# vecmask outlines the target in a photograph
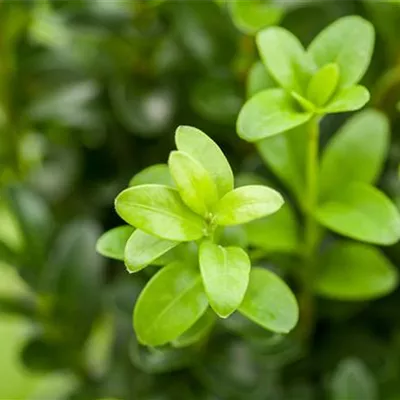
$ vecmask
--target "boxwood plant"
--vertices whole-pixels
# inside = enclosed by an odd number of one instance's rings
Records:
[[[170,153],[168,164],[153,165],[138,174],[130,181],[130,187],[119,194],[115,201],[116,212],[130,225],[115,228],[103,235],[98,242],[98,251],[104,255],[123,260],[129,272],[137,272],[151,264],[162,266],[151,278],[139,296],[134,309],[133,324],[138,340],[143,344],[151,346],[163,345],[172,342],[176,346],[188,345],[200,339],[210,331],[215,319],[211,309],[221,318],[226,318],[236,310],[256,323],[273,332],[286,333],[295,326],[298,318],[298,309],[296,299],[285,283],[274,273],[264,268],[252,266],[245,248],[239,246],[234,227],[274,213],[280,209],[284,201],[278,192],[264,185],[250,185],[234,188],[234,177],[229,163],[216,143],[200,130],[187,126],[179,126],[175,136],[177,150]]]

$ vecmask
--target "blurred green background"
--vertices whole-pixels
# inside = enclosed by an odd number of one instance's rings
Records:
[[[253,38],[254,30],[274,23],[287,27],[306,44],[324,27],[342,15],[360,14],[375,24],[377,39],[373,61],[363,82],[373,94],[370,105],[384,111],[391,121],[392,141],[390,156],[379,186],[400,205],[400,188],[397,170],[400,160],[400,114],[396,106],[400,99],[400,2],[373,1],[252,1],[266,6],[264,10],[257,9],[257,26],[250,25],[238,1],[66,0],[0,0],[0,388],[0,399],[75,400],[110,398],[125,400],[242,400],[323,400],[400,400],[400,291],[375,302],[350,303],[319,300],[317,330],[306,347],[293,337],[277,338],[236,317],[220,323],[207,344],[183,349],[147,349],[137,345],[130,321],[135,298],[153,270],[128,276],[122,263],[105,260],[95,253],[95,242],[103,231],[121,224],[113,209],[113,199],[135,173],[154,163],[165,162],[173,144],[173,132],[179,124],[193,125],[205,131],[223,148],[236,173],[255,172],[276,182],[251,145],[238,139],[234,129],[238,112],[246,97],[246,73],[258,57]],[[324,143],[349,115],[332,116],[322,122]],[[400,245],[384,250],[395,264],[400,266]]]

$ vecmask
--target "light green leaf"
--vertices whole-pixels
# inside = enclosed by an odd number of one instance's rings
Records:
[[[284,202],[282,196],[276,191],[268,187],[259,185],[250,185],[240,187],[226,194],[219,202],[216,208],[215,215],[215,222],[219,225],[235,225],[245,223],[271,214],[280,209]]]
[[[172,345],[177,348],[186,347],[190,345],[194,344],[200,341],[208,335],[212,329],[215,323],[215,313],[208,309],[195,324],[191,326],[188,330],[179,337],[173,341],[172,340]]]
[[[268,70],[278,83],[284,88],[289,91],[293,90],[302,95],[307,84],[315,67],[312,60],[305,51],[301,43],[293,34],[281,27],[270,27],[258,33],[256,39],[259,52],[262,60]]]
[[[389,145],[389,124],[385,115],[380,112],[373,110],[367,110],[357,114],[348,120],[336,134],[332,138],[323,154],[319,178],[321,197],[327,197],[329,193],[338,189],[353,181],[358,181],[373,184],[379,176],[384,162],[386,158]]]
[[[378,385],[372,373],[367,368],[362,361],[356,358],[348,358],[341,361],[337,367],[332,377],[331,386],[331,395],[330,400],[378,400]]]
[[[374,44],[374,29],[371,23],[358,16],[346,16],[334,22],[317,35],[308,48],[308,52],[320,68],[329,63],[333,62],[339,65],[340,71],[339,87],[347,87],[356,84],[362,78],[368,67],[372,56]]]
[[[277,87],[276,83],[272,77],[268,72],[263,63],[258,61],[253,64],[248,73],[247,78],[246,86],[247,92],[247,99],[253,96],[259,92],[264,90]]]
[[[333,193],[330,198],[319,206],[316,213],[316,217],[321,224],[337,233],[362,241],[383,245],[392,245],[400,239],[400,216],[398,211],[395,206],[388,197],[377,189],[366,184],[357,182],[350,184],[346,187],[342,188],[338,188],[337,192]]]
[[[119,260],[124,260],[124,254],[125,246],[129,238],[133,234],[134,228],[130,226],[121,226],[112,229],[102,234],[102,235],[97,241],[96,247],[96,251],[103,256]]]
[[[261,268],[253,268],[250,274],[250,282],[244,299],[239,309],[242,314],[254,322],[271,331],[279,333],[287,333],[294,328],[297,323],[299,314],[297,302],[295,297],[284,281],[271,271]]]
[[[245,1],[241,0],[230,0],[228,3],[233,22],[243,33],[254,34],[261,29],[273,25],[277,25],[283,16],[283,9],[272,3],[260,0],[249,0]]]
[[[237,122],[237,130],[238,134],[242,139],[253,142],[287,131],[308,121],[313,114],[309,112],[299,111],[294,99],[282,89],[267,89],[257,94],[246,102],[240,111]]]
[[[305,159],[307,140],[307,132],[304,125],[278,135],[267,138],[257,142],[257,148],[263,160],[267,165],[300,200],[303,196],[305,183]]]
[[[195,212],[206,218],[218,201],[218,193],[216,185],[208,172],[201,164],[186,153],[179,151],[173,151],[170,155],[168,163],[171,174],[175,182],[181,197],[184,203]]]
[[[365,87],[360,85],[348,87],[337,92],[330,102],[319,112],[324,113],[338,113],[343,112],[354,111],[359,109],[363,107],[370,99],[370,95],[368,91]]]
[[[155,164],[144,169],[138,173],[133,176],[129,183],[129,186],[136,186],[146,184],[160,184],[173,187],[175,185],[170,173],[169,169],[167,164]]]
[[[117,212],[126,222],[149,234],[165,239],[177,241],[187,241],[196,240],[202,237],[205,229],[204,222],[200,217],[189,209],[182,201],[177,190],[163,185],[150,184],[131,187],[121,192],[117,197],[115,201],[115,207]]]
[[[226,193],[233,189],[234,180],[231,168],[225,156],[219,147],[213,140],[200,130],[189,126],[181,126],[176,130],[175,139],[178,150],[186,153],[203,165],[215,182],[220,198]]]
[[[381,252],[376,248],[366,244],[347,242],[338,242],[333,245],[320,259],[319,275],[316,282],[316,291],[319,295],[330,298],[341,300],[366,300],[383,296],[394,290],[398,283],[398,275],[397,270]]]
[[[317,106],[323,106],[331,98],[335,91],[337,87],[339,79],[340,73],[338,65],[334,63],[329,63],[322,67],[311,79],[308,85],[307,90],[307,99],[309,100]]]
[[[150,264],[164,254],[179,244],[179,242],[159,238],[148,234],[138,229],[129,238],[126,244],[124,256],[125,264],[129,272],[135,272],[139,271]]]
[[[299,244],[299,234],[297,221],[293,211],[287,202],[276,213],[267,217],[253,221],[243,226],[246,228],[249,245],[263,250],[268,253],[276,252],[287,253],[295,252]]]
[[[222,318],[226,318],[238,308],[242,301],[248,285],[251,264],[249,258],[245,251],[238,247],[225,247],[219,246],[211,242],[206,241],[201,244],[199,252],[199,258],[200,268],[204,286],[211,306],[216,313]]]
[[[152,346],[159,346],[167,343],[177,338],[190,328],[204,313],[208,306],[207,298],[203,288],[200,273],[195,269],[180,262],[175,262],[160,270],[151,278],[141,293],[136,303],[133,318],[134,329],[139,340],[142,344]]]

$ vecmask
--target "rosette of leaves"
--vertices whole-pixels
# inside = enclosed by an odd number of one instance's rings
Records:
[[[235,188],[232,170],[221,149],[204,132],[192,127],[182,126],[177,129],[175,138],[177,150],[170,153],[168,164],[153,165],[134,176],[130,183],[130,187],[119,194],[115,201],[116,212],[130,225],[118,227],[106,232],[98,241],[97,249],[101,254],[124,261],[129,272],[138,272],[150,264],[163,266],[150,280],[141,293],[136,303],[133,318],[134,328],[139,341],[144,345],[157,346],[171,342],[176,346],[184,346],[194,343],[209,333],[215,321],[215,315],[210,308],[220,317],[225,318],[237,310],[252,321],[273,332],[286,333],[294,327],[298,318],[298,311],[295,297],[283,281],[275,274],[264,268],[251,268],[250,258],[244,249],[236,245],[226,245],[230,228],[274,213],[282,207],[283,199],[279,193],[269,187],[261,185],[251,185]]]
[[[262,61],[255,64],[250,72],[250,84],[248,92],[252,97],[246,102],[239,115],[237,123],[237,130],[240,137],[248,141],[253,142],[272,136],[304,124],[316,116],[358,110],[366,104],[370,97],[368,90],[363,86],[358,84],[366,71],[370,62],[374,45],[374,29],[371,23],[358,16],[346,16],[334,22],[317,35],[305,51],[301,43],[292,33],[281,27],[270,27],[259,32],[256,37],[257,45]]]

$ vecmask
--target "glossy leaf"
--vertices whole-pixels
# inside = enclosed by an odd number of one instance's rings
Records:
[[[287,131],[306,122],[311,118],[312,114],[309,112],[299,111],[294,99],[282,89],[268,89],[258,93],[246,102],[240,111],[237,122],[237,130],[238,134],[242,139],[253,142]]]
[[[268,253],[277,252],[287,253],[296,252],[299,244],[299,229],[295,214],[288,204],[289,203],[285,203],[282,208],[272,215],[250,222],[244,226],[247,234],[249,245],[263,250]]]
[[[398,274],[397,270],[390,262],[377,248],[365,244],[348,242],[338,242],[333,245],[321,258],[319,262],[320,266],[319,269],[320,273],[316,282],[316,292],[322,296],[339,300],[367,300],[383,296],[394,290],[398,283]]]
[[[254,322],[271,331],[279,333],[287,333],[292,330],[297,323],[298,319],[298,307],[297,302],[293,294],[289,288],[277,275],[270,271],[262,268],[253,268],[250,274],[250,280],[247,292],[239,310],[242,314]]]
[[[258,61],[258,62],[254,63],[250,69],[247,76],[246,88],[247,98],[249,98],[266,89],[272,88],[276,88],[276,83],[272,77],[268,72],[266,68],[262,62]]]
[[[196,343],[200,341],[208,335],[212,329],[215,323],[216,318],[214,312],[210,309],[208,309],[196,323],[192,326],[184,333],[179,337],[173,341],[172,340],[172,345],[177,348],[186,347]]]
[[[196,213],[201,215],[206,218],[218,201],[218,193],[216,185],[208,172],[201,164],[186,153],[179,151],[175,151],[170,154],[168,163],[171,174],[175,182],[183,202]]]
[[[330,195],[329,193],[343,187],[347,184],[353,181],[363,182],[373,184],[380,174],[382,167],[387,155],[389,144],[389,124],[387,119],[384,114],[374,110],[367,110],[357,114],[347,121],[339,131],[332,138],[323,154],[320,171],[320,191],[322,197]]]
[[[129,183],[129,186],[136,186],[146,184],[160,184],[173,187],[174,186],[174,182],[172,178],[167,164],[155,164],[144,169],[138,173],[133,176]]]
[[[313,103],[318,106],[322,106],[331,98],[335,91],[337,87],[340,75],[340,73],[338,65],[334,63],[329,63],[331,64],[327,64],[318,70],[311,79],[308,85],[307,90],[307,99]]]
[[[363,107],[370,99],[370,95],[368,91],[365,87],[360,85],[355,85],[357,86],[347,87],[338,91],[328,104],[320,111],[323,113],[337,113],[351,111],[355,111]]]
[[[250,185],[240,187],[226,194],[219,202],[216,208],[215,217],[215,222],[219,225],[235,225],[245,223],[271,214],[280,209],[284,202],[282,196],[276,191],[268,187],[259,185]]]
[[[203,236],[204,224],[203,220],[196,214],[189,209],[182,201],[177,190],[166,186],[160,185],[151,184],[132,187],[121,192],[117,197],[115,201],[115,206],[118,213],[125,221],[143,231],[152,235],[165,239],[177,241],[185,241],[196,240]]]
[[[374,45],[374,29],[371,23],[358,16],[347,16],[335,21],[316,36],[308,48],[308,52],[317,64],[320,67],[333,62],[339,65],[340,73],[340,78],[339,83],[340,87],[347,87],[355,84],[360,81],[367,69],[371,59]]]
[[[177,246],[179,242],[159,238],[148,234],[138,229],[129,238],[126,244],[124,256],[125,264],[129,272],[136,272],[151,264],[151,263],[170,250]]]
[[[319,206],[316,213],[316,217],[321,224],[337,233],[362,241],[383,245],[389,245],[394,243],[400,239],[400,215],[394,204],[381,192],[377,189],[364,183],[353,183],[343,188],[339,188],[330,198]]]
[[[191,267],[179,262],[175,262],[160,270],[157,274],[152,277],[141,293],[136,303],[133,320],[135,331],[139,341],[143,344],[151,346],[157,346],[165,344],[177,338],[190,328],[203,314],[206,310],[208,305],[207,297],[203,290],[200,273]]]
[[[176,130],[175,139],[178,150],[186,153],[203,165],[215,182],[220,198],[226,193],[233,189],[233,174],[230,166],[224,154],[215,142],[203,132],[193,127],[187,126],[181,126]]]
[[[200,269],[204,286],[211,306],[216,313],[222,318],[226,318],[238,308],[242,301],[248,285],[251,264],[248,256],[245,251],[238,247],[223,247],[207,241],[201,244],[199,252],[199,257]]]
[[[308,82],[315,67],[311,58],[308,56],[299,40],[293,34],[281,27],[272,27],[263,30],[257,34],[256,40],[258,49],[262,60],[268,70],[277,82],[284,88],[288,90],[293,90],[301,94],[303,93],[307,82]]]
[[[130,226],[125,225],[114,228],[106,232],[97,240],[96,247],[97,252],[103,256],[119,260],[124,260],[124,256],[125,246],[129,238],[133,234],[134,228]]]

